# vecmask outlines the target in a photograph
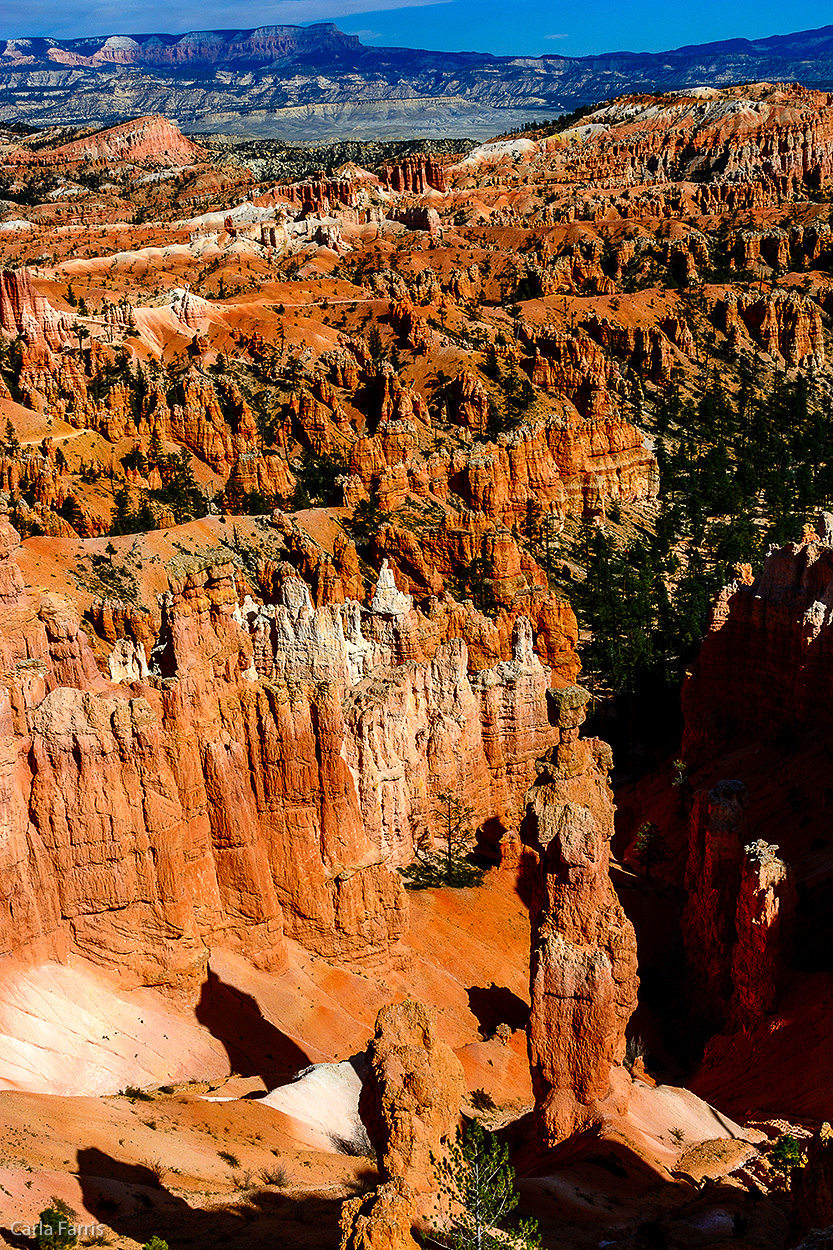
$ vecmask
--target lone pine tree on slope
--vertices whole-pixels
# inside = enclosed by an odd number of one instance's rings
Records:
[[[458,1129],[445,1158],[434,1161],[435,1177],[438,1188],[437,1218],[432,1231],[423,1238],[425,1245],[450,1250],[539,1250],[541,1244],[536,1221],[519,1220],[512,1229],[505,1226],[520,1201],[515,1188],[515,1173],[508,1160],[508,1147],[474,1121],[464,1129]]]

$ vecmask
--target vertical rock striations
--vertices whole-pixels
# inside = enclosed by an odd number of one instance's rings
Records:
[[[788,945],[796,898],[790,870],[777,854],[778,848],[760,840],[748,842],[745,812],[749,793],[740,781],[722,781],[709,792],[699,791],[695,796],[691,822],[691,835],[685,880],[688,897],[681,920],[690,980],[698,1015],[716,1027],[742,1028],[755,1023],[762,1015],[773,1010],[785,951]]]
[[[386,965],[401,958],[408,903],[397,868],[411,860],[414,836],[435,831],[437,796],[447,788],[466,797],[478,822],[516,826],[535,760],[558,733],[542,716],[549,675],[533,651],[531,629],[525,619],[515,621],[512,659],[470,676],[466,644],[458,637],[434,638],[426,659],[419,630],[434,624],[418,614],[386,568],[369,609],[350,599],[313,606],[309,586],[287,565],[269,603],[258,603],[238,587],[239,572],[224,551],[171,561],[158,636],[147,658],[141,641],[152,624],[98,604],[94,611],[119,637],[105,676],[100,673],[74,609],[56,596],[28,599],[14,555],[18,534],[0,517],[0,656],[3,668],[0,744],[6,764],[1,781],[9,835],[0,851],[0,876],[8,902],[0,911],[0,950],[48,959],[75,950],[139,983],[172,985],[194,993],[212,946],[231,947],[260,967],[279,968],[286,960],[285,934],[323,958]]]
[[[691,984],[697,997],[699,1009],[716,1024],[722,1023],[732,993],[731,958],[736,939],[735,914],[742,876],[743,847],[747,831],[745,813],[748,797],[747,789],[740,781],[720,781],[710,792],[698,791],[695,795],[691,818],[689,850],[685,874],[685,884],[688,895],[681,922]]]
[[[596,739],[580,740],[579,733],[589,695],[576,686],[549,692],[550,718],[559,731],[559,741],[541,766],[539,779],[529,792],[525,836],[541,857],[532,908],[531,1012],[528,1030],[529,1055],[538,1122],[544,1142],[551,1146],[593,1122],[611,1093],[611,1068],[624,1057],[626,1025],[635,1007],[638,984],[635,934],[619,903],[608,873],[614,809],[607,775],[611,764],[610,747]]]
[[[723,589],[716,601],[710,627],[682,696],[686,725],[683,747],[686,761],[693,764],[756,738],[764,739],[788,730],[801,731],[827,719],[833,687],[831,608],[833,595],[833,519],[826,512],[816,520],[816,533],[808,532],[802,542],[771,549],[757,578],[744,576]]]
[[[737,902],[735,925],[738,937],[732,956],[731,975],[734,993],[729,1007],[731,1023],[741,1026],[750,1025],[774,1010],[785,956],[789,948],[797,898],[790,869],[778,855],[778,848],[759,839],[745,846],[740,889]]]

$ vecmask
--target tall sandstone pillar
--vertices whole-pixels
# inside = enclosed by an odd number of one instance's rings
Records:
[[[547,691],[551,723],[559,729],[559,742],[541,763],[538,780],[528,793],[524,839],[538,851],[540,862],[532,899],[531,999],[528,1044],[538,1125],[545,1144],[553,1145],[597,1120],[611,1092],[611,1068],[625,1056],[625,1029],[636,1004],[638,986],[636,936],[620,905],[609,876],[609,845],[613,830],[614,805],[607,776],[613,759],[608,745],[596,739],[580,740],[579,733],[589,695],[577,686]]]

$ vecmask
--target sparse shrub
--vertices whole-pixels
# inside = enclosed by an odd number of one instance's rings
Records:
[[[634,854],[644,868],[646,879],[651,880],[651,867],[670,858],[671,851],[658,825],[651,821],[646,821],[639,827],[633,848]]]
[[[36,1239],[38,1250],[67,1250],[78,1245],[77,1225],[78,1215],[63,1199],[53,1196],[50,1200],[50,1205],[40,1213],[37,1226]]]
[[[674,1127],[669,1130],[669,1134],[674,1141],[679,1146],[684,1145],[686,1140],[684,1131],[678,1127]]]
[[[134,1086],[127,1086],[124,1090],[120,1091],[120,1095],[128,1098],[131,1102],[142,1101],[152,1101],[152,1095],[145,1090]]]
[[[239,1169],[241,1165],[239,1158],[234,1154],[228,1151],[220,1150],[218,1153],[219,1158],[223,1160],[231,1169]]]
[[[339,1153],[358,1158],[370,1157],[373,1153],[372,1146],[366,1130],[363,1124],[359,1124],[351,1137],[343,1137],[331,1134],[330,1139],[333,1146]]]
[[[144,1165],[152,1175],[157,1184],[161,1186],[168,1169],[157,1157],[149,1160],[145,1160]]]
[[[169,1250],[167,1241],[155,1235],[147,1242],[143,1244],[142,1250]]]
[[[254,1183],[253,1178],[253,1172],[248,1171],[235,1173],[232,1176],[232,1182],[235,1188],[240,1191],[247,1191],[253,1188]]]
[[[261,1180],[264,1184],[271,1185],[281,1188],[285,1188],[288,1183],[288,1173],[286,1167],[282,1166],[266,1168],[262,1169],[259,1174]]]

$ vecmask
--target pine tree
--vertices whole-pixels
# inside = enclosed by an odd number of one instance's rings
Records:
[[[63,1200],[53,1196],[50,1201],[51,1205],[43,1210],[39,1216],[36,1239],[38,1250],[67,1250],[78,1245],[77,1223],[78,1219],[77,1213]]]
[[[515,1175],[508,1158],[508,1147],[474,1121],[463,1130],[458,1129],[454,1141],[450,1144],[446,1158],[434,1161],[435,1177],[438,1189],[438,1217],[431,1232],[425,1239],[427,1245],[452,1250],[537,1250],[541,1244],[536,1221],[522,1220],[507,1228],[519,1200],[515,1187]]]
[[[435,804],[434,815],[442,850],[435,849],[434,841],[427,832],[415,842],[415,859],[411,864],[400,870],[407,888],[420,889],[442,887],[462,888],[480,885],[485,871],[468,857],[474,840],[474,831],[471,825],[474,809],[449,789],[439,795]]]
[[[16,456],[21,451],[21,444],[15,429],[10,419],[7,419],[5,435],[7,452],[12,456]]]
[[[668,859],[671,853],[667,843],[658,825],[651,821],[646,821],[639,827],[632,851],[643,867],[647,881],[651,879],[651,870],[652,866]]]

